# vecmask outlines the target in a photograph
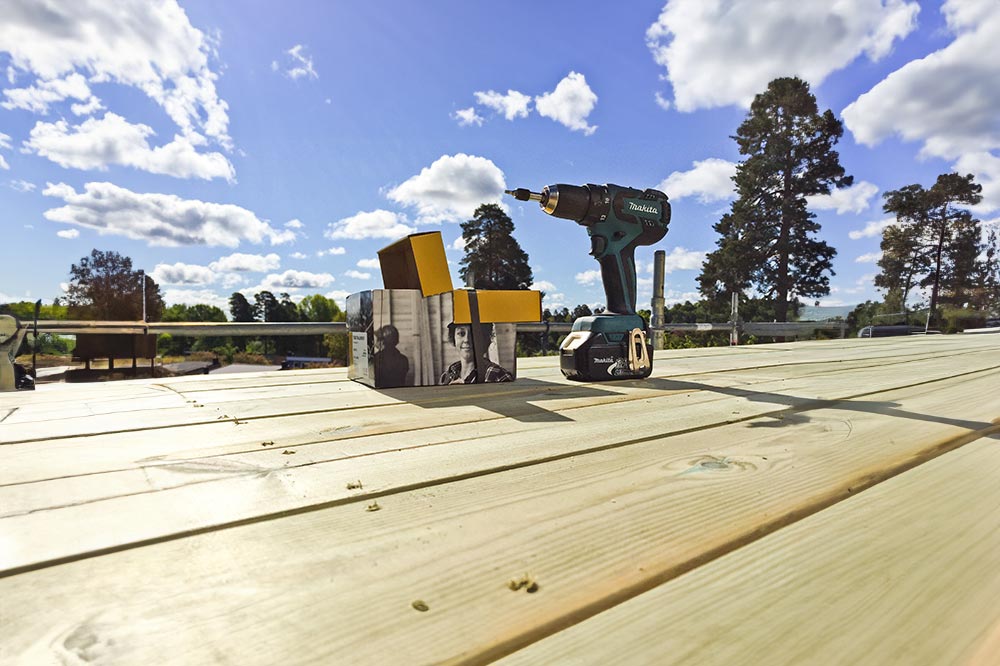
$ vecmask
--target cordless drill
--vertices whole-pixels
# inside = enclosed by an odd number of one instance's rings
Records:
[[[521,188],[505,192],[521,201],[537,200],[543,211],[556,217],[573,220],[586,228],[591,240],[591,253],[600,263],[607,308],[603,314],[578,318],[560,348],[560,363],[563,374],[569,378],[590,381],[648,377],[652,369],[652,347],[644,321],[636,312],[636,278],[634,252],[636,247],[651,245],[665,237],[672,211],[666,195],[654,189],[640,190],[609,184],[579,186],[561,184],[546,186],[540,194]]]

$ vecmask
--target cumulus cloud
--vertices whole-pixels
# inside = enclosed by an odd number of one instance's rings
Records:
[[[676,270],[691,270],[700,269],[705,259],[706,253],[705,251],[690,250],[676,245],[670,252],[666,254],[665,263],[665,272],[670,273]]]
[[[306,47],[300,44],[295,45],[286,52],[287,57],[287,64],[284,71],[285,75],[294,80],[302,78],[318,79],[318,75],[314,68],[313,60],[311,56],[307,56],[304,52]],[[276,61],[272,63],[272,69],[277,69],[280,67]]]
[[[478,206],[484,203],[501,203],[505,184],[504,174],[493,162],[486,158],[460,153],[452,156],[444,155],[416,175],[390,190],[387,194],[389,199],[406,206],[416,207],[418,215],[418,223],[436,223],[444,221],[460,221],[470,218]]]
[[[304,224],[300,220],[296,219],[292,219],[285,223],[284,226],[291,229],[300,229],[304,227]]]
[[[882,252],[874,252],[872,253],[867,253],[859,256],[854,259],[854,263],[875,263],[879,261],[882,257]]]
[[[173,264],[157,264],[150,274],[153,279],[158,283],[173,285],[204,285],[213,283],[216,279],[216,273],[208,267],[177,262]]]
[[[274,253],[270,253],[266,255],[238,253],[233,253],[211,262],[209,266],[213,271],[229,273],[234,272],[263,272],[275,270],[280,267],[280,256]]]
[[[360,212],[352,216],[330,224],[324,234],[329,239],[352,239],[356,240],[376,238],[396,239],[415,232],[415,228],[407,225],[406,217],[397,213],[381,209],[368,212]]]
[[[707,203],[733,199],[735,186],[732,179],[736,172],[736,163],[717,158],[710,158],[694,162],[691,170],[673,172],[655,188],[665,192],[672,201],[695,195],[701,203]]]
[[[602,278],[601,271],[594,269],[575,274],[575,279],[577,283],[586,286],[588,286],[600,283]]]
[[[483,126],[484,118],[478,115],[474,107],[467,108],[458,110],[452,114],[452,118],[458,121],[459,126],[471,126],[469,125]]]
[[[0,132],[0,150],[5,150],[10,149],[11,143],[10,144],[11,139],[9,135]],[[9,165],[6,161],[4,157],[0,154],[0,169],[9,170]]]
[[[463,236],[460,235],[455,241],[448,246],[450,249],[458,251],[464,251],[466,247],[466,242]]]
[[[954,38],[947,46],[923,58],[912,60],[891,74],[841,111],[845,124],[859,143],[873,146],[891,136],[900,136],[904,141],[922,142],[921,155],[955,161],[955,167],[960,173],[973,172],[983,187],[982,211],[1000,208],[1000,114],[1000,86],[995,85],[1000,75],[1000,15],[994,3],[986,1],[947,0],[942,7],[948,29]]]
[[[352,292],[341,290],[334,290],[323,294],[328,298],[334,300],[341,309],[345,309],[346,307],[347,298]]]
[[[168,288],[163,290],[163,300],[167,306],[180,304],[187,305],[205,304],[217,307],[227,313],[229,309],[228,296],[221,295],[211,290],[199,289]]]
[[[836,210],[837,214],[854,213],[860,213],[869,208],[871,198],[880,190],[877,186],[866,181],[861,181],[849,187],[840,189],[834,189],[830,194],[807,197],[808,207],[818,210]]]
[[[339,246],[335,246],[325,250],[321,250],[316,253],[317,256],[320,257],[336,255],[342,255],[346,254],[346,248]]]
[[[130,123],[121,116],[108,112],[102,119],[91,118],[79,125],[71,126],[64,120],[51,123],[37,122],[24,145],[26,150],[47,158],[61,166],[69,168],[106,170],[109,165],[118,164],[157,174],[163,174],[181,178],[199,177],[204,179],[221,178],[233,183],[235,176],[234,168],[227,158],[219,152],[199,153],[192,141],[204,141],[195,135],[184,136],[176,135],[171,143],[152,148],[146,139],[155,134],[150,126]]]
[[[40,81],[35,85],[24,88],[8,89],[4,90],[5,101],[0,102],[0,107],[10,110],[21,109],[41,114],[48,113],[50,104],[56,103],[71,98],[86,102],[85,106],[74,105],[81,110],[95,104],[99,109],[100,103],[92,94],[86,78],[78,73],[74,72],[66,77]]]
[[[232,147],[228,132],[228,104],[219,98],[215,85],[217,76],[209,66],[209,58],[214,55],[214,43],[191,24],[183,9],[173,0],[151,3],[134,0],[110,3],[94,0],[40,5],[34,0],[9,0],[4,7],[4,18],[0,25],[0,50],[10,53],[8,80],[23,73],[30,73],[36,81],[28,88],[4,91],[7,104],[27,103],[48,90],[50,98],[44,104],[54,104],[53,93],[87,102],[90,96],[72,75],[78,74],[88,82],[115,83],[137,88],[160,106],[178,127],[181,135],[196,143],[191,137],[197,134],[207,135],[226,148]]]
[[[77,193],[74,188],[63,183],[49,184],[42,194],[63,199],[66,205],[48,210],[43,214],[47,219],[93,229],[104,235],[121,235],[157,246],[216,245],[234,247],[244,240],[254,243],[269,241],[272,245],[290,241],[294,238],[293,232],[277,230],[258,218],[250,211],[235,205],[181,199],[175,195],[152,193],[137,193],[107,182],[86,183],[83,192]]]
[[[360,268],[375,269],[379,269],[381,266],[380,261],[376,258],[366,258],[358,261],[356,265]]]
[[[56,232],[56,235],[61,238],[70,239],[76,239],[79,235],[79,230],[74,228],[61,230]]]
[[[368,280],[371,278],[371,274],[367,272],[363,272],[352,269],[350,269],[346,271],[345,270],[344,275],[348,277],[360,280]]]
[[[308,255],[304,253],[300,252],[294,252],[289,255],[290,259],[291,258],[300,260],[308,258]]]
[[[588,136],[594,133],[598,127],[588,125],[587,119],[598,101],[597,95],[591,90],[586,81],[584,75],[572,71],[561,80],[553,91],[542,95],[535,98],[536,109],[540,115],[547,117],[573,130],[581,131]]]
[[[903,0],[844,0],[835,3],[817,2],[790,3],[784,0],[758,0],[742,3],[669,0],[655,23],[647,29],[646,40],[656,63],[664,67],[674,92],[674,104],[680,112],[736,104],[748,108],[755,95],[765,89],[769,81],[777,77],[796,75],[817,86],[831,73],[844,67],[863,54],[875,62],[890,52],[894,44],[915,29],[919,4]]]
[[[872,221],[867,223],[864,229],[851,231],[849,233],[849,237],[853,240],[858,240],[862,238],[880,237],[884,229],[896,223],[896,218],[889,218],[878,221]]]
[[[11,169],[10,168],[9,164],[6,160],[1,154],[0,156],[0,169],[7,170]]]
[[[554,292],[558,289],[551,281],[537,281],[532,284],[530,288],[533,290],[548,292]]]
[[[487,107],[503,115],[510,122],[516,118],[524,118],[528,116],[530,111],[531,96],[509,89],[506,95],[490,90],[485,92],[475,92],[474,96],[479,104]]]
[[[16,191],[21,192],[31,192],[37,189],[35,184],[24,180],[17,179],[9,182],[10,187]]]
[[[306,288],[324,288],[336,280],[330,273],[313,273],[304,271],[288,270],[281,274],[268,274],[262,281],[261,286],[267,290]]]

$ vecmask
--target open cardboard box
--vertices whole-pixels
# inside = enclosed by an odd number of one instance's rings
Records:
[[[512,381],[516,376],[515,323],[541,321],[541,292],[535,291],[453,290],[440,231],[410,235],[378,252],[385,289],[365,291],[350,295],[347,300],[347,315],[351,341],[349,377],[376,388]]]

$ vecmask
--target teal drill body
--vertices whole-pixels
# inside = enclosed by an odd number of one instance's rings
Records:
[[[540,194],[521,189],[506,192],[520,200],[537,200],[544,212],[554,216],[573,220],[586,228],[591,240],[591,254],[599,262],[606,299],[606,313],[575,320],[572,334],[563,342],[561,363],[563,372],[569,378],[593,381],[597,380],[644,377],[651,372],[652,346],[648,341],[645,323],[636,313],[636,275],[634,255],[635,247],[653,245],[667,234],[671,213],[667,195],[654,189],[640,190],[610,184],[577,186],[560,184],[545,187]]]

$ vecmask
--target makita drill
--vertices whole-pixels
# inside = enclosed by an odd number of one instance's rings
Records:
[[[652,371],[652,345],[648,338],[645,322],[636,312],[636,279],[634,253],[636,247],[651,245],[665,237],[672,210],[666,195],[654,189],[640,190],[609,184],[579,186],[561,184],[547,186],[538,194],[522,188],[505,191],[521,201],[536,200],[547,214],[573,220],[586,227],[591,240],[591,253],[600,263],[607,308],[604,314],[578,318],[574,323],[572,331],[562,343],[560,364],[563,374],[569,378],[590,381],[647,377]]]

